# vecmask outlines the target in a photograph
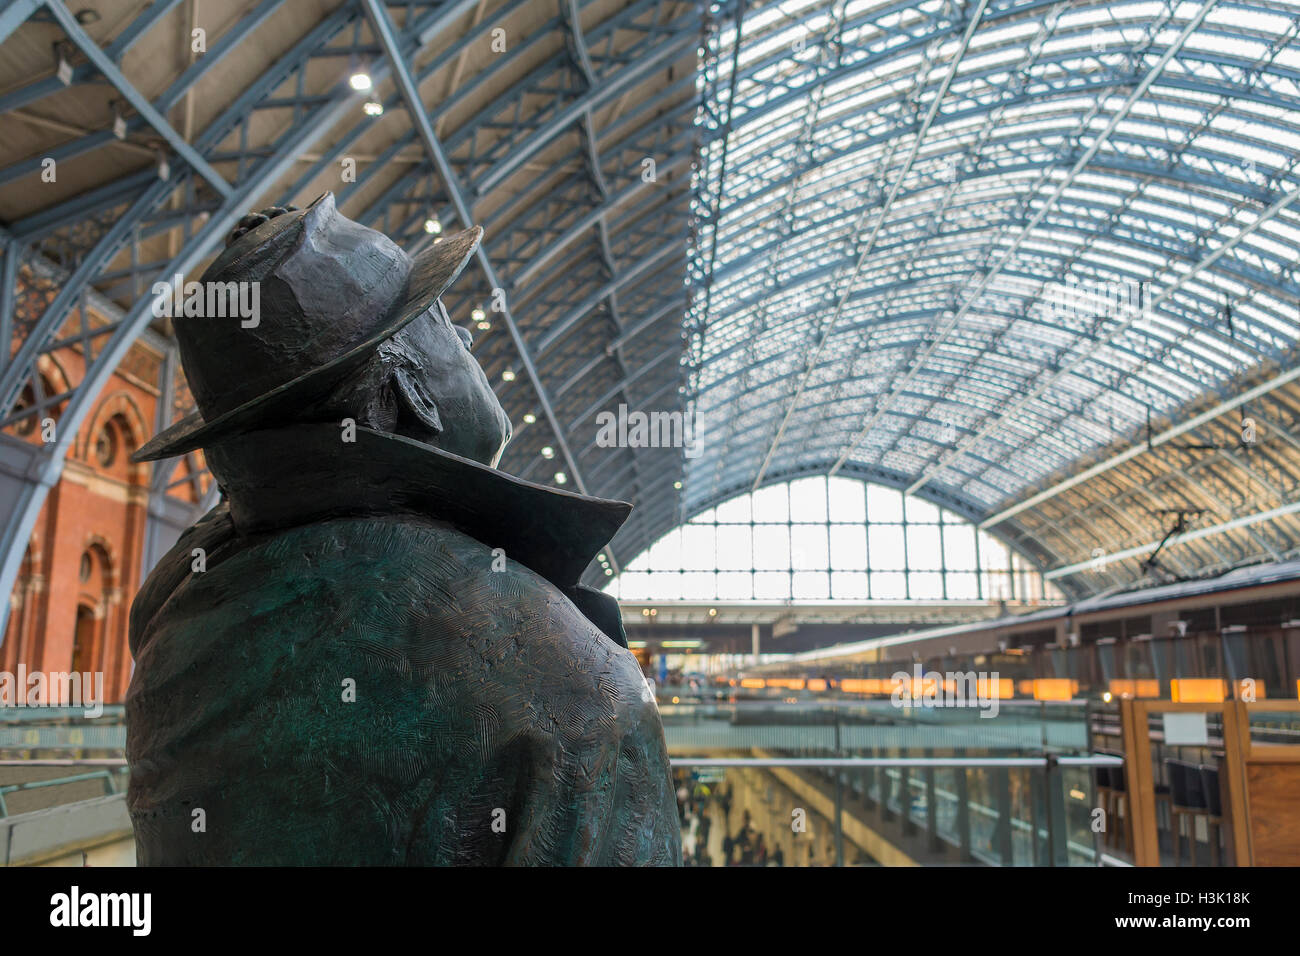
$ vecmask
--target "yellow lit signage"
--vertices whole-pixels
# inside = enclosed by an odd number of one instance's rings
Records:
[[[1114,697],[1129,698],[1159,698],[1159,681],[1152,679],[1111,679],[1108,684],[1108,690]]]
[[[1035,679],[1032,683],[1032,691],[1034,699],[1042,701],[1068,701],[1074,698],[1078,690],[1078,682],[1074,680],[1055,678]]]
[[[1220,679],[1172,679],[1171,684],[1171,699],[1175,702],[1193,702],[1202,703],[1221,702],[1225,700],[1227,693],[1226,682]]]
[[[890,693],[889,682],[881,679],[873,678],[845,678],[840,683],[840,689],[846,693],[873,694],[881,694]]]
[[[804,689],[805,681],[799,678],[771,678],[767,680],[767,687],[790,689],[795,690]]]
[[[1012,680],[1007,678],[999,678],[995,679],[977,679],[977,695],[981,700],[1002,699],[1011,699],[1014,695],[1014,685]]]

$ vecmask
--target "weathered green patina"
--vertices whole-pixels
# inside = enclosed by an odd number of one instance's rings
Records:
[[[202,444],[227,499],[185,534],[150,576],[132,608],[131,646],[137,662],[126,704],[131,781],[128,799],[142,864],[438,865],[442,864],[673,865],[680,863],[680,838],[662,728],[652,694],[626,644],[616,602],[576,581],[626,517],[629,506],[522,482],[492,468],[510,431],[489,386],[439,304],[421,311],[415,282],[435,298],[465,262],[478,234],[450,237],[448,249],[410,265],[411,278],[394,284],[383,270],[406,261],[384,238],[338,216],[331,201],[302,213],[277,211],[236,236],[215,267],[282,282],[277,314],[296,337],[323,322],[335,344],[315,351],[279,337],[273,321],[245,340],[230,329],[177,325],[201,410],[147,445],[139,458],[156,458]],[[355,290],[376,303],[351,313],[352,333],[323,313],[321,254],[335,267],[378,280]],[[220,370],[238,376],[238,354],[212,355],[221,335],[230,354],[247,342],[262,380],[233,400],[220,389]],[[275,348],[287,355],[281,384],[275,383]]]

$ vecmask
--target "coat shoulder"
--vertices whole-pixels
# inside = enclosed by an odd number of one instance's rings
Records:
[[[189,573],[189,549],[173,556],[178,569],[161,564],[154,574],[175,583],[149,614],[135,615],[152,632],[174,631],[180,623],[191,633],[239,632],[253,615],[260,624],[273,619],[291,629],[338,629],[342,646],[363,653],[382,647],[384,656],[436,661],[447,670],[467,675],[490,672],[498,677],[518,667],[527,671],[529,681],[558,681],[574,694],[589,694],[620,703],[620,710],[640,710],[645,684],[634,657],[599,630],[558,587],[506,554],[442,522],[395,516],[341,518],[307,524],[213,552],[204,574]]]
[[[448,525],[384,518],[348,518],[305,525],[221,550],[203,573],[187,573],[150,619],[127,701],[132,814],[146,859],[157,861],[316,861],[323,848],[345,846],[366,862],[674,862],[678,851],[667,756],[659,716],[634,657],[603,634],[550,581]],[[185,807],[198,803],[232,834],[230,845],[196,844],[187,834]],[[213,755],[228,791],[215,792],[194,768],[195,754]],[[503,842],[490,825],[494,811],[513,806],[510,838]],[[283,805],[299,807],[293,827],[284,827]]]

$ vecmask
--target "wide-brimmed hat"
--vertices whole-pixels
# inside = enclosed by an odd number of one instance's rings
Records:
[[[303,409],[320,400],[367,361],[380,345],[430,308],[468,262],[481,240],[482,229],[477,226],[447,237],[411,257],[385,235],[346,218],[336,210],[333,194],[327,193],[303,210],[284,212],[235,237],[199,281],[197,305],[173,317],[180,357],[198,409],[154,437],[131,457],[138,462],[175,456],[251,430],[288,424]],[[241,296],[257,303],[256,316],[223,307]],[[223,306],[210,316],[204,304]],[[255,283],[250,293],[238,283]]]

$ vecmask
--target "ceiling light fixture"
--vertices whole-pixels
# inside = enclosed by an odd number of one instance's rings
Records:
[[[71,85],[73,78],[73,70],[69,61],[69,51],[68,44],[64,42],[54,44],[56,60],[56,75],[62,85],[67,86]]]
[[[366,67],[362,66],[353,70],[349,78],[349,84],[351,88],[359,92],[364,92],[369,91],[372,87],[372,79]]]

